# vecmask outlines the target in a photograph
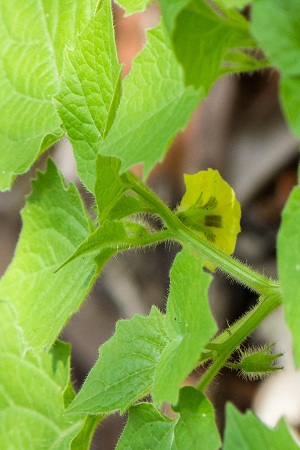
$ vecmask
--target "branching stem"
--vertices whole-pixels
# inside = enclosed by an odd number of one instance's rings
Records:
[[[223,334],[220,340],[220,336],[207,345],[206,349],[211,350],[217,355],[211,365],[201,379],[197,387],[199,390],[203,391],[226,363],[230,356],[270,313],[281,304],[281,293],[278,281],[272,280],[263,275],[258,273],[248,266],[221,251],[208,242],[203,239],[191,229],[181,222],[179,218],[145,185],[132,173],[128,172],[126,175],[133,191],[143,198],[156,213],[165,223],[168,239],[176,241],[183,245],[188,245],[202,256],[220,268],[220,269],[238,282],[261,295],[262,298],[254,309],[248,312],[235,326],[231,327],[228,334]]]

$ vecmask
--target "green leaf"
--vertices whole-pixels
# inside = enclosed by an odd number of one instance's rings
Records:
[[[155,214],[158,212],[153,208],[140,197],[134,197],[130,195],[124,195],[117,201],[110,211],[108,215],[108,219],[111,220],[119,219],[138,214],[139,213],[145,213],[149,212]]]
[[[155,371],[152,393],[154,402],[160,406],[164,400],[174,404],[178,401],[178,393],[181,384],[188,375],[197,365],[201,352],[206,344],[215,333],[217,329],[208,304],[208,290],[212,277],[202,270],[203,260],[199,258],[187,248],[177,255],[170,273],[171,285],[166,314],[166,330],[170,341],[163,351]]]
[[[119,175],[120,166],[121,164],[120,159],[105,157],[98,155],[97,162],[97,180],[95,190],[95,194],[98,210],[98,217],[101,222],[105,220],[114,206],[118,201],[122,195],[129,186],[123,181]]]
[[[95,264],[92,258],[78,259],[57,273],[53,272],[66,259],[89,234],[89,220],[86,214],[80,197],[75,186],[71,184],[66,188],[62,179],[53,162],[49,160],[46,173],[39,173],[37,180],[33,180],[33,192],[27,199],[25,207],[22,213],[23,227],[13,260],[0,282],[0,297],[10,302],[18,314],[18,324],[23,329],[25,342],[31,347],[49,347],[56,338],[69,316],[76,311],[87,294],[97,273]]]
[[[132,406],[129,411],[128,421],[115,450],[139,450],[143,449],[152,450],[166,450],[171,449],[172,441],[174,438],[175,421],[173,421],[159,412],[152,403],[139,403],[139,404]]]
[[[283,296],[283,303],[285,320],[292,334],[295,363],[299,368],[300,362],[300,332],[299,328],[300,312],[300,287],[299,283],[300,263],[300,231],[297,225],[300,220],[300,187],[298,186],[293,189],[282,213],[282,221],[278,236],[277,246],[278,252],[278,271],[281,288]]]
[[[240,414],[231,404],[228,404],[226,410],[226,426],[225,433],[224,450],[259,450],[263,449],[282,450],[297,450],[299,448],[290,433],[284,421],[280,421],[278,425],[275,429],[270,429],[265,425],[249,411],[244,415]]]
[[[281,102],[283,109],[285,115],[290,125],[292,130],[296,136],[300,137],[300,73],[299,76],[287,76],[289,77],[282,76],[280,80],[280,94]]]
[[[0,309],[1,313],[0,330],[0,355],[8,351],[15,354],[21,354],[23,349],[22,342],[23,341],[22,330],[18,327],[17,320],[17,312],[12,305],[8,302],[0,299]]]
[[[249,49],[256,48],[257,44],[250,35],[248,21],[234,9],[223,10],[220,3],[220,8],[212,8],[204,0],[176,1],[170,4],[169,0],[160,0],[164,19],[170,34],[176,55],[184,70],[186,84],[203,89],[206,95],[214,82],[225,73],[240,72],[246,70],[257,70],[265,65],[265,61],[258,61],[249,54]],[[247,51],[246,56],[243,51],[244,47]]]
[[[165,231],[149,233],[146,226],[142,223],[131,221],[106,220],[84,241],[80,244],[74,253],[57,268],[57,272],[62,268],[74,260],[85,255],[94,256],[97,264],[101,268],[111,256],[119,251],[135,248],[142,246],[151,245],[161,242],[167,239],[168,235],[163,232]],[[130,207],[135,205],[126,205]],[[129,212],[127,209],[126,214]]]
[[[115,410],[125,411],[133,402],[149,393],[152,383],[154,370],[167,340],[164,329],[164,317],[154,306],[148,317],[136,316],[129,321],[122,320],[117,323],[115,335],[101,347],[98,361],[90,372],[81,390],[68,409],[69,413],[80,413],[87,412],[91,414],[111,412]]]
[[[70,450],[89,450],[91,447],[91,442],[96,428],[103,416],[99,415],[88,415],[85,420],[84,425],[80,432],[74,439],[71,443]]]
[[[63,263],[59,268],[58,272],[71,262],[81,256],[87,255],[90,257],[98,257],[98,261],[102,261],[102,256],[104,256],[103,264],[106,262],[106,255],[112,256],[118,249],[127,248],[129,247],[128,236],[124,224],[119,221],[106,221],[98,228],[85,240],[79,245],[73,254],[66,260]]]
[[[110,0],[103,0],[96,15],[76,41],[75,49],[66,51],[65,55],[64,66],[59,94],[57,98],[57,105],[58,111],[74,150],[79,177],[88,189],[93,193],[96,177],[96,156],[99,145],[108,132],[113,122],[120,101],[120,85],[121,67],[118,60],[114,36],[114,32]]]
[[[202,393],[191,387],[186,387],[180,390],[180,399],[175,411],[180,413],[179,419],[173,421],[159,412],[152,404],[146,403],[142,403],[131,407],[129,411],[129,417],[128,422],[115,450],[138,450],[142,449],[155,450],[189,450],[193,448],[202,448],[206,450],[218,450],[221,444],[214,418],[214,412],[210,402],[206,399]]]
[[[165,317],[154,307],[148,317],[135,316],[132,320],[118,322],[115,334],[100,350],[99,359],[87,378],[81,390],[69,408],[71,413],[107,413],[116,410],[123,412],[135,401],[147,394],[152,393],[155,402],[160,404],[165,400],[176,403],[178,399],[178,392],[183,381],[197,364],[204,346],[216,331],[216,327],[210,313],[207,301],[207,289],[212,277],[202,271],[202,261],[187,248],[177,255],[171,273],[171,289]]]
[[[280,92],[285,114],[294,133],[300,137],[300,120],[299,116],[300,104],[300,98],[299,94],[300,86],[300,68],[299,53],[300,49],[299,26],[300,4],[298,0],[257,0],[253,2],[252,17],[252,32],[261,45],[264,51],[270,60],[271,64],[275,66],[281,73]]]
[[[286,76],[294,76],[300,74],[300,62],[298,57],[300,45],[298,20],[300,12],[300,5],[298,0],[254,0],[251,17],[251,31],[261,44],[264,50],[273,64]]]
[[[24,350],[22,332],[16,323],[17,317],[7,302],[0,302],[0,313],[1,317],[0,328],[0,434],[1,448],[6,449],[22,450],[26,449],[31,450],[69,450],[71,442],[80,431],[84,423],[84,418],[79,420],[70,416],[66,418],[65,414],[63,396],[69,382],[70,346],[57,341],[49,352],[41,351],[36,353],[32,350]]]
[[[221,442],[217,427],[215,421],[215,415],[214,410],[210,402],[203,394],[192,387],[185,387],[180,390],[179,403],[172,409],[180,413],[180,417],[175,427],[173,444],[170,450],[189,450],[193,448],[199,448],[200,444],[202,449],[212,450],[216,450],[220,448]]]
[[[97,0],[74,1],[64,0],[57,2],[45,0],[29,0],[25,2],[18,0],[13,0],[9,2],[1,2],[0,11],[0,82],[1,98],[0,102],[1,134],[0,168],[1,166],[0,189],[5,190],[9,188],[16,175],[27,171],[41,152],[61,137],[60,121],[53,103],[53,96],[58,92],[60,72],[62,68],[63,50],[65,45],[72,46],[76,35],[82,31],[88,22],[96,5]]]
[[[215,3],[219,5],[224,8],[231,8],[235,7],[239,9],[242,9],[247,5],[253,1],[251,0],[215,0]]]
[[[120,6],[126,10],[126,16],[139,12],[143,12],[152,1],[153,0],[117,0],[117,2]]]
[[[154,29],[147,32],[147,42],[144,49],[134,60],[131,71],[124,81],[123,86],[123,93],[114,123],[111,129],[99,150],[102,155],[118,157],[122,162],[121,166],[122,172],[140,162],[144,162],[144,177],[146,177],[156,162],[162,159],[169,144],[179,130],[185,127],[192,112],[196,107],[203,96],[202,90],[197,91],[191,87],[185,88],[182,70],[173,52],[164,26],[160,25]]]

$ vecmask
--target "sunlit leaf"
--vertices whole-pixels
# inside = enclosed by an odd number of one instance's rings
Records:
[[[25,349],[23,335],[18,323],[18,316],[16,312],[7,302],[0,301],[0,313],[1,317],[0,328],[0,434],[1,448],[19,450],[29,449],[34,450],[69,450],[71,442],[83,427],[85,418],[72,417],[64,415],[64,392],[69,383],[70,346],[58,341],[49,352],[42,350],[36,352],[32,350]],[[74,396],[74,392],[69,390],[69,395]],[[90,438],[86,433],[86,439]]]
[[[92,258],[78,259],[57,273],[55,271],[75,250],[80,243],[89,235],[89,220],[86,214],[80,197],[75,186],[71,184],[66,188],[63,180],[53,162],[49,159],[47,171],[39,174],[37,180],[33,180],[33,191],[27,199],[22,214],[23,226],[13,260],[0,282],[0,297],[10,302],[18,313],[19,323],[24,333],[24,338],[30,347],[50,347],[58,335],[70,315],[76,311],[87,294],[97,273],[96,265]]]
[[[144,165],[144,178],[148,175],[154,164],[162,159],[170,143],[180,129],[185,127],[193,111],[203,97],[203,91],[184,86],[182,69],[174,54],[167,34],[162,24],[147,32],[147,41],[143,50],[135,59],[130,72],[123,82],[123,92],[116,118],[106,138],[98,151],[103,155],[118,157],[121,161],[122,172],[141,161]]]
[[[114,31],[110,0],[105,0],[101,2],[97,13],[83,32],[76,41],[75,49],[66,51],[60,89],[57,99],[57,108],[74,150],[77,166],[78,174],[84,184],[90,191],[94,192],[96,177],[96,156],[100,145],[113,123],[120,99],[120,83],[121,67],[118,60],[114,36]]]
[[[73,46],[76,35],[82,32],[92,16],[97,0],[59,0],[61,1],[35,0],[12,0],[8,2],[2,1],[0,5],[0,92],[0,133],[1,139],[0,162],[0,190],[9,189],[16,175],[27,171],[39,155],[43,151],[62,136],[63,132],[60,127],[60,120],[53,103],[53,98],[58,92],[63,59],[64,46]]]

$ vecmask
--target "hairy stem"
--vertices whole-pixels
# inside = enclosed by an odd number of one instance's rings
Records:
[[[137,193],[153,207],[154,206],[156,212],[163,220],[170,233],[169,238],[179,242],[181,245],[189,245],[198,252],[205,258],[220,268],[224,272],[229,275],[240,283],[261,294],[267,296],[273,293],[280,293],[279,283],[264,276],[258,273],[251,268],[245,265],[236,259],[226,254],[207,242],[199,236],[192,230],[182,223],[178,217],[146,186],[132,173],[128,172],[126,175],[131,185],[131,189]]]
[[[224,365],[230,356],[270,313],[280,305],[281,301],[281,297],[277,295],[274,295],[263,299],[251,313],[247,315],[241,326],[237,328],[235,332],[229,336],[227,340],[219,344],[219,352],[216,358],[212,364],[202,377],[196,389],[203,391],[217,374]],[[212,348],[209,344],[206,348]]]

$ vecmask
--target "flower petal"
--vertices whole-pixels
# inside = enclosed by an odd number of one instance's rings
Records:
[[[240,231],[240,222],[241,212],[240,205],[236,198],[234,191],[223,179],[217,170],[208,169],[207,171],[201,171],[192,175],[184,175],[184,180],[186,187],[186,191],[180,204],[177,209],[178,216],[185,224],[193,229],[203,238],[208,241],[221,250],[228,254],[233,253],[236,243],[237,235]]]

